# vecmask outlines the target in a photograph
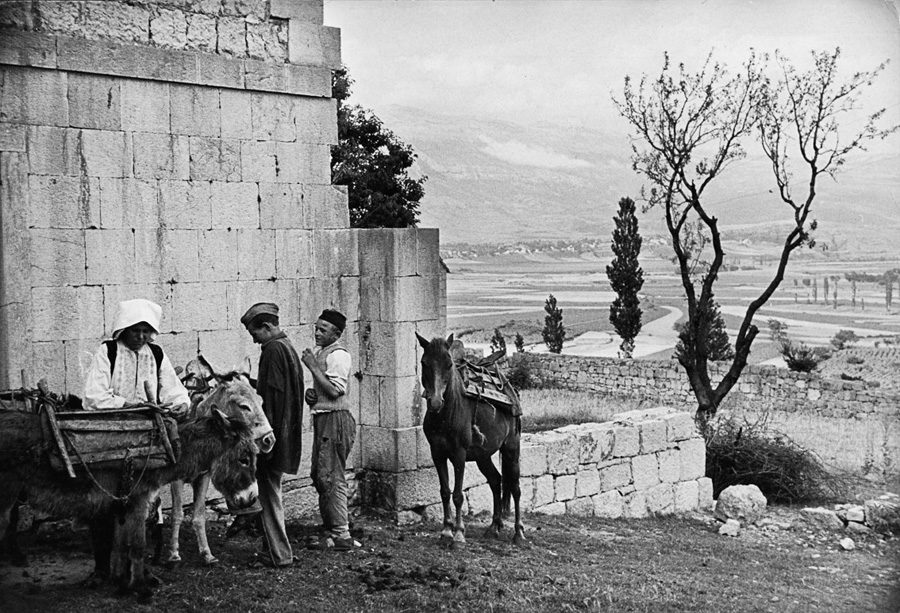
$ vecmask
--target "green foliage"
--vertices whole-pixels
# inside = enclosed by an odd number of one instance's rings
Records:
[[[508,381],[518,390],[541,388],[540,382],[533,373],[529,362],[524,359],[514,359],[507,374]]]
[[[679,340],[676,345],[674,355],[682,365],[687,361],[692,364],[699,350],[704,349],[708,359],[714,361],[731,360],[734,356],[734,351],[730,342],[718,304],[715,300],[710,300],[707,307],[703,310],[698,304],[698,312],[696,318],[696,324],[699,334],[695,334],[695,329],[690,322],[676,325]],[[696,338],[706,337],[705,348],[698,347]]]
[[[561,353],[565,337],[565,329],[563,323],[563,313],[562,309],[558,308],[556,299],[551,293],[545,303],[544,309],[546,313],[544,327],[542,331],[542,337],[550,352],[558,354]]]
[[[514,344],[517,352],[524,352],[524,339],[521,334],[517,332],[514,339]]]
[[[858,336],[851,330],[840,329],[830,341],[831,345],[837,350],[841,350],[851,346],[860,340]]]
[[[614,257],[610,265],[605,268],[613,291],[618,295],[610,306],[609,320],[622,340],[620,347],[620,356],[628,358],[632,356],[634,340],[642,328],[640,301],[638,294],[643,284],[643,272],[638,262],[642,241],[635,212],[635,202],[630,198],[624,197],[620,199],[618,212],[614,220],[615,226],[612,236],[612,249]]]
[[[424,183],[428,177],[412,178],[409,172],[417,157],[412,148],[387,129],[373,112],[358,105],[347,105],[352,81],[344,67],[332,73],[332,95],[337,101],[338,145],[332,147],[331,156],[332,182],[336,185],[347,185],[351,226],[363,228],[391,227],[398,228],[414,226],[418,223],[420,201],[424,195]]]
[[[815,454],[797,444],[788,437],[769,428],[765,416],[755,422],[740,421],[733,417],[718,419],[707,433],[706,474],[713,482],[713,494],[716,498],[722,490],[731,485],[757,485],[770,503],[819,502],[841,498],[846,485],[840,478],[829,473]]]
[[[780,351],[789,369],[796,372],[811,372],[815,370],[819,364],[830,357],[830,352],[826,349],[822,347],[810,347],[802,343],[794,343],[786,339],[781,344]]]
[[[767,323],[769,330],[770,337],[772,341],[780,344],[787,340],[787,335],[788,325],[776,319],[769,319]]]
[[[491,339],[490,347],[492,352],[503,351],[504,355],[506,354],[506,343],[505,339],[499,329],[500,328],[494,328],[494,333]]]

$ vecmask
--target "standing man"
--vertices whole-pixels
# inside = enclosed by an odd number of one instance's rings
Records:
[[[263,410],[274,430],[276,441],[272,452],[266,456],[259,456],[257,463],[257,478],[263,528],[272,567],[287,567],[293,563],[293,554],[285,528],[282,498],[282,478],[284,473],[296,474],[300,465],[302,404],[304,392],[303,375],[299,357],[285,333],[280,330],[278,306],[272,303],[256,303],[240,319],[254,342],[262,346],[258,370],[256,389],[263,402]]]
[[[339,341],[346,324],[346,317],[336,310],[326,309],[320,315],[315,325],[316,350],[304,349],[301,358],[313,376],[313,388],[307,392],[306,399],[313,416],[314,439],[312,457],[311,477],[319,496],[319,507],[326,534],[322,540],[314,539],[307,546],[313,549],[333,549],[337,551],[348,551],[360,545],[350,536],[347,500],[348,488],[345,476],[346,462],[355,438],[356,423],[347,406],[346,397],[351,367],[351,355]]]

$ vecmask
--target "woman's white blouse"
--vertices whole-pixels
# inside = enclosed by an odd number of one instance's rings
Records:
[[[168,357],[164,354],[158,375],[156,361],[149,346],[145,344],[138,352],[131,351],[122,341],[118,341],[114,374],[110,372],[110,365],[106,345],[102,343],[93,357],[86,378],[83,402],[84,408],[90,410],[120,408],[127,404],[146,402],[150,400],[146,396],[144,382],[150,382],[150,389],[156,391],[156,403],[164,405],[190,404],[190,399],[187,391],[179,379]]]

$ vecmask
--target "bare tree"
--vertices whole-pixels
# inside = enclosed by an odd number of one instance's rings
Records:
[[[744,369],[758,329],[752,319],[780,285],[791,253],[803,245],[812,246],[816,221],[809,216],[821,175],[834,175],[851,151],[864,148],[865,141],[887,135],[892,130],[879,130],[874,126],[884,110],[872,115],[863,128],[846,141],[839,134],[838,117],[855,108],[860,90],[874,79],[883,66],[870,73],[857,73],[842,83],[836,80],[836,66],[840,53],[813,53],[814,68],[800,73],[778,53],[779,77],[770,79],[766,73],[766,58],[753,54],[734,76],[709,56],[699,72],[690,74],[682,64],[673,68],[667,53],[660,76],[650,81],[645,75],[637,86],[626,76],[623,97],[615,102],[622,116],[630,123],[635,137],[632,157],[633,169],[647,178],[651,189],[642,193],[649,209],[662,206],[688,306],[689,345],[677,357],[685,370],[698,403],[697,420],[704,424],[711,418]],[[774,277],[746,309],[736,339],[730,368],[715,386],[710,378],[708,340],[713,307],[714,285],[725,258],[717,216],[712,215],[704,200],[706,190],[728,167],[745,156],[743,141],[752,136],[758,140],[771,166],[779,198],[793,214],[793,226],[785,238]],[[699,258],[696,249],[711,249],[710,259]],[[696,242],[697,227],[707,240]],[[793,193],[795,171],[799,194]]]

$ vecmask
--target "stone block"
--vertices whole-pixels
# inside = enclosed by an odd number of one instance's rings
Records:
[[[378,322],[366,322],[364,327],[360,331],[360,370],[365,375],[371,374],[383,376],[415,376],[417,372],[417,359],[415,349],[417,345],[414,334],[415,328],[414,324],[408,323],[393,324]]]
[[[187,27],[185,48],[192,49],[210,53],[215,53],[217,40],[216,21],[216,17],[195,13],[189,13],[185,14]]]
[[[83,6],[82,18],[85,24],[91,24],[90,29],[94,35],[103,34],[102,38],[111,38],[127,42],[149,43],[149,13],[145,7],[131,5],[115,2],[86,2]]]
[[[259,189],[255,183],[238,183],[213,181],[210,185],[212,228],[259,228]]]
[[[623,516],[629,518],[643,518],[648,516],[648,509],[644,491],[636,491],[623,496]]]
[[[77,154],[80,158],[80,165],[83,175],[101,177],[127,177],[131,175],[132,162],[131,141],[124,132],[114,132],[95,130],[80,130],[76,136]]]
[[[195,81],[204,86],[238,89],[243,89],[245,85],[244,76],[244,69],[242,61],[216,54],[194,53],[189,54],[196,60],[196,70],[198,77]],[[195,82],[194,79],[187,82]]]
[[[417,274],[417,232],[415,228],[397,229],[384,228],[359,230],[360,276],[388,277],[401,276],[409,276]]]
[[[135,240],[134,233],[128,229],[112,229],[108,230],[86,230],[85,235],[85,250],[87,281],[90,285],[104,284],[120,285],[142,281],[137,279],[137,267],[135,259]]]
[[[367,318],[375,320],[391,322],[408,321],[417,321],[425,319],[432,319],[438,316],[440,307],[440,279],[436,277],[423,277],[416,276],[395,278],[387,277],[361,277],[361,302],[366,305]]]
[[[77,32],[80,26],[81,6],[68,3],[61,3],[52,2],[48,3],[40,3],[29,8],[35,12],[40,21],[41,26],[48,32]]]
[[[268,92],[283,92],[287,91],[287,79],[283,64],[276,64],[265,61],[250,59],[242,61],[243,66],[245,87],[250,89]]]
[[[0,46],[0,64],[5,64],[55,69],[57,63],[56,40],[42,32],[23,31],[18,29],[4,29],[4,44]],[[30,19],[30,6],[22,4],[23,13]]]
[[[474,463],[467,463],[463,478],[463,490],[474,488],[487,483],[487,480]],[[450,476],[451,489],[454,483],[454,472],[451,465],[449,468]],[[496,468],[496,461],[493,462]]]
[[[633,482],[635,487],[639,490],[647,489],[656,485],[660,482],[658,464],[657,459],[655,454],[633,456],[631,460]]]
[[[713,488],[712,480],[707,477],[702,477],[696,480],[698,487],[698,508],[701,510],[710,510],[714,507]]]
[[[331,69],[324,67],[284,64],[285,92],[295,95],[317,96],[327,98],[331,97]]]
[[[576,497],[587,497],[595,495],[601,491],[601,484],[599,471],[593,467],[580,470],[576,475],[577,479],[576,486]]]
[[[591,497],[594,509],[594,516],[612,519],[620,518],[624,513],[624,500],[622,495],[616,490],[603,492]]]
[[[157,181],[126,178],[101,178],[99,182],[100,194],[100,219],[102,227],[108,229],[139,228],[159,228],[160,213]]]
[[[417,231],[417,246],[416,251],[417,257],[416,268],[417,274],[425,276],[440,276],[445,274],[444,268],[440,258],[440,239],[439,230],[435,228],[419,228]]]
[[[308,302],[313,294],[309,288],[309,279],[279,279],[275,281],[277,289],[277,298],[275,302],[280,306],[280,318],[285,326],[299,326],[302,335],[298,339],[304,346],[314,344],[314,331],[309,319],[304,316],[305,309],[309,308]],[[351,355],[355,358],[356,350],[354,343],[352,327],[349,323],[343,337],[344,341],[349,347]],[[269,277],[267,281],[275,277]]]
[[[199,239],[199,262],[204,281],[226,281],[235,279],[238,275],[238,239],[236,231],[226,230],[210,230],[200,232]]]
[[[190,137],[190,178],[195,181],[225,181],[236,182],[242,179],[242,166],[241,145],[239,141],[232,139],[224,139],[205,137]]]
[[[262,228],[283,229],[297,229],[310,228],[306,221],[302,186],[286,183],[271,183],[261,182],[259,186],[260,196],[259,204],[260,210],[260,224]]]
[[[579,464],[594,464],[611,458],[614,438],[612,429],[606,424],[583,424],[574,432],[579,448]]]
[[[532,435],[532,443],[541,444],[546,448],[547,455],[548,471],[554,475],[573,474],[578,470],[578,446],[573,444],[573,440],[571,436],[552,431]]]
[[[524,476],[540,476],[547,474],[547,456],[546,449],[542,444],[532,442],[526,434],[521,442],[520,451],[520,474]]]
[[[196,358],[199,348],[199,338],[197,332],[182,332],[178,333],[174,333],[160,334],[155,341],[164,348],[166,355],[175,367],[185,367],[189,361]]]
[[[594,505],[592,500],[588,496],[583,498],[577,498],[566,502],[566,514],[582,517],[589,517],[594,515]]]
[[[55,341],[85,338],[99,339],[104,335],[102,310],[98,307],[103,304],[103,289],[98,286],[59,286],[43,288],[32,288],[31,295],[33,308],[32,313],[32,337],[34,341]]]
[[[247,23],[247,48],[249,57],[271,63],[282,64],[288,59],[288,25],[272,21],[265,21],[261,23]]]
[[[190,158],[189,141],[188,137],[167,134],[133,133],[134,176],[138,178],[153,179],[177,179],[186,180],[190,178]]]
[[[174,312],[173,319],[178,325],[177,330],[215,331],[227,328],[228,318],[226,283],[201,282],[199,283],[180,283],[173,286],[173,306]],[[234,333],[241,333],[239,329]]]
[[[154,278],[164,283],[170,283],[199,282],[201,278],[206,279],[205,270],[200,267],[199,258],[199,238],[200,232],[195,230],[167,230],[163,232],[152,231],[140,232],[135,233],[135,248],[137,261],[153,261],[158,268],[154,272]],[[203,276],[200,270],[204,270]]]
[[[614,439],[612,453],[612,457],[630,457],[638,454],[640,447],[640,439],[639,428],[635,426],[615,425],[613,428],[613,435]]]
[[[431,454],[430,444],[429,444],[422,428],[417,428],[417,458],[419,467],[428,467],[433,468],[434,464]]]
[[[674,483],[680,481],[681,470],[680,453],[678,449],[670,449],[656,453],[659,469],[659,480],[666,483]]]
[[[544,475],[534,478],[534,493],[533,506],[536,508],[544,506],[553,502],[555,497],[554,479],[552,475]]]
[[[66,341],[49,341],[47,342],[36,342],[31,344],[33,354],[32,359],[32,370],[33,374],[32,385],[36,380],[45,379],[51,391],[57,392],[67,390],[66,383],[67,378],[66,357]],[[83,390],[83,382],[80,389],[74,389],[71,391],[81,397]]]
[[[433,504],[440,502],[439,482],[433,470],[420,469],[398,473],[393,477],[396,509],[408,509],[414,507]]]
[[[315,322],[322,308],[333,308],[343,312],[349,322],[359,321],[359,277],[350,276],[330,277],[322,277],[318,275],[315,279],[310,279],[310,303],[305,306],[308,310],[304,310],[306,321]]]
[[[316,277],[359,276],[357,233],[349,228],[340,230],[319,230],[313,231],[313,248],[316,259]]]
[[[167,229],[179,229],[210,228],[212,224],[211,217],[210,186],[208,182],[196,182],[165,180],[160,180],[158,184],[159,192],[158,201],[160,209],[160,219]]]
[[[228,138],[248,139],[253,138],[253,129],[251,107],[251,101],[252,93],[228,89],[222,89],[219,95],[221,123],[221,137]]]
[[[245,281],[228,282],[226,291],[228,318],[227,322],[228,327],[243,330],[240,318],[250,306],[258,302],[275,302],[282,309],[283,305],[279,302],[279,287],[277,281]]]
[[[683,513],[698,510],[699,486],[697,481],[687,481],[674,484],[674,511],[677,513]]]
[[[23,125],[7,124],[0,124],[0,152],[26,152],[26,127]]]
[[[171,133],[169,87],[168,83],[146,80],[126,79],[121,81],[121,100],[122,128],[127,131],[138,132],[151,132],[161,134]]]
[[[122,130],[120,85],[121,80],[106,76],[75,73],[70,73],[68,77],[68,90],[69,122],[72,127],[114,131]]]
[[[58,66],[61,70],[172,82],[195,82],[198,77],[198,58],[196,52],[185,52],[155,48],[144,45],[131,45],[105,40],[89,40],[59,36],[57,40]]]
[[[250,96],[252,134],[254,139],[267,142],[276,141],[292,142],[296,140],[296,128],[293,102],[291,96],[260,92],[253,92]]]
[[[289,61],[294,64],[324,66],[335,70],[341,68],[341,48],[340,29],[318,25],[314,23],[297,20],[290,21],[288,44]]]
[[[313,249],[314,242],[312,232],[307,230],[279,230],[275,229],[276,249],[276,266],[277,276],[281,278],[309,278],[315,276],[315,257]]]
[[[381,376],[370,376],[366,375],[360,385],[361,401],[366,422],[390,428],[411,427],[420,425],[424,416],[424,406],[421,402],[421,388],[416,376],[399,377]]]
[[[310,484],[298,488],[285,491],[283,499],[285,519],[289,521],[303,518],[318,517],[319,512],[318,501],[318,494],[313,486]]]
[[[275,143],[264,141],[242,141],[241,146],[241,173],[244,181],[272,182],[276,181],[276,166]]]
[[[653,420],[640,423],[640,453],[647,454],[666,449],[667,445],[667,429],[666,422],[661,420]]]
[[[308,160],[304,159],[307,152],[303,145],[296,143],[275,142],[267,144],[274,145],[274,168],[276,181],[286,183],[292,183],[309,182]],[[268,152],[272,154],[271,147]]]
[[[238,364],[246,356],[251,356],[251,363],[255,369],[258,362],[258,352],[247,332],[237,329],[224,329],[222,330],[201,330],[197,333],[198,337],[199,352],[212,364],[219,368],[229,370]],[[303,443],[303,449],[311,449],[311,436],[310,439],[304,438]],[[179,320],[176,324],[180,329],[188,328]],[[301,461],[301,469],[300,474],[309,474],[309,470],[303,471]],[[308,436],[305,431],[303,437]],[[303,456],[309,456],[305,452]]]
[[[69,125],[67,97],[67,73],[58,71],[9,66],[0,67],[0,122],[64,127]]]
[[[699,478],[705,476],[706,466],[705,460],[706,456],[705,442],[700,438],[685,440],[679,443],[680,473],[679,481],[687,481]]]
[[[533,507],[534,491],[534,479],[530,478],[520,478],[519,484],[520,488],[520,511],[524,512],[529,510]],[[515,510],[514,504],[511,504],[511,510]]]
[[[561,475],[556,477],[555,482],[555,500],[557,501],[564,502],[572,499],[575,497],[576,485],[577,480],[575,475]]]
[[[171,133],[195,136],[217,138],[221,135],[221,125],[219,91],[215,88],[187,85],[171,84],[169,91],[171,110]]]
[[[477,515],[483,513],[493,513],[493,494],[489,485],[485,483],[466,490],[465,495],[469,515]]]
[[[187,45],[187,21],[185,13],[180,10],[157,7],[155,11],[150,14],[149,27],[149,37],[151,42],[157,46],[178,49],[184,49]]]
[[[220,17],[217,22],[217,47],[218,53],[238,58],[242,58],[247,56],[246,38],[246,24],[244,20],[239,18],[232,18]]]
[[[92,338],[90,339],[72,339],[63,342],[65,355],[64,388],[59,388],[51,382],[50,389],[54,391],[62,390],[66,393],[71,393],[83,398],[84,380],[94,352],[98,350],[98,339]],[[38,380],[43,376],[50,374],[49,370],[55,370],[56,366],[60,364],[58,356],[54,356],[52,362],[39,361],[37,351],[34,362],[36,375]],[[169,345],[165,344],[167,355]]]
[[[321,25],[324,19],[324,11],[323,7],[324,3],[319,0],[271,0],[270,5],[270,13],[272,17],[295,20]]]
[[[302,199],[301,203],[304,209],[304,227],[315,228],[346,228],[350,226],[348,200],[346,186],[318,185],[303,184],[302,189]]]
[[[242,280],[256,280],[274,278],[276,275],[275,230],[240,229],[236,231],[237,237],[237,270],[238,278]]]
[[[30,173],[38,175],[82,175],[76,136],[78,131],[52,127],[28,126],[26,130],[26,148],[29,154],[28,159]]]
[[[335,99],[327,98],[317,98],[305,96],[297,96],[292,99],[292,113],[296,127],[296,139],[298,143],[335,145],[338,141],[337,128],[337,108]]]
[[[72,177],[34,176],[28,178],[28,188],[29,206],[26,212],[29,227],[68,229],[100,227],[100,192],[99,179],[86,177],[76,178]]]
[[[645,498],[648,510],[651,514],[658,515],[672,514],[675,509],[674,488],[672,484],[666,483],[661,483],[648,489],[645,494]]]
[[[531,512],[547,515],[564,515],[566,512],[566,503],[562,502],[556,502],[541,506],[536,506]]]
[[[631,464],[629,460],[624,460],[619,463],[613,463],[599,468],[601,484],[601,490],[605,492],[627,486],[632,483]]]
[[[696,424],[692,416],[688,413],[675,413],[666,416],[664,419],[667,427],[667,439],[670,441],[680,441],[695,437],[697,436],[697,431]]]
[[[59,229],[34,229],[30,231],[31,237],[31,253],[26,262],[30,263],[31,287],[69,285],[83,285],[85,281],[85,242],[83,230]]]
[[[416,428],[408,428],[396,429],[368,426],[362,426],[360,444],[362,455],[363,468],[392,472],[417,469],[417,435]]]

